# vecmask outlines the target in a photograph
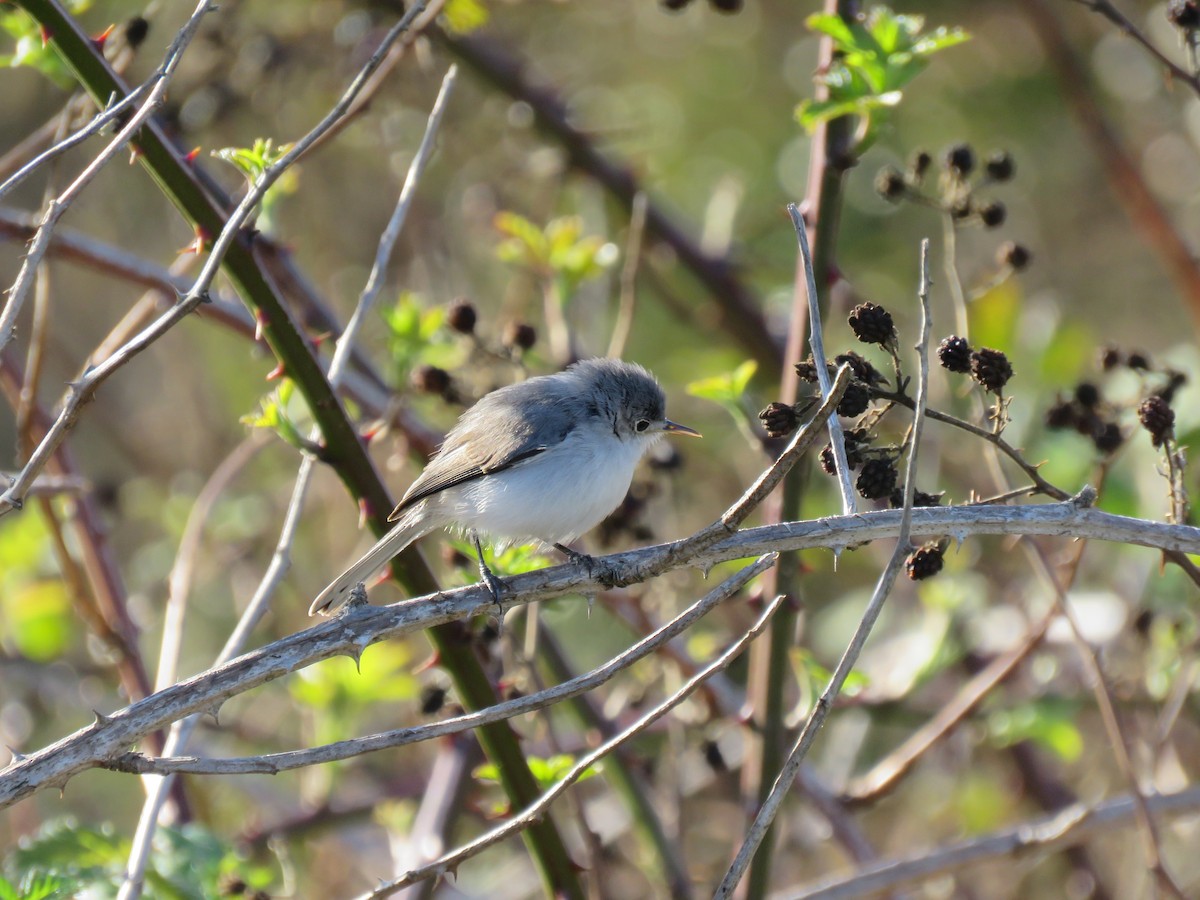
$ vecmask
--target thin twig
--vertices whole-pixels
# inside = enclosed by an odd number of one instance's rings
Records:
[[[976,674],[927,722],[910,735],[906,740],[863,775],[855,778],[842,794],[848,801],[861,802],[875,799],[892,789],[898,782],[926,752],[955,728],[1039,646],[1047,630],[1058,612],[1052,609],[1027,631],[1019,645],[992,660],[985,668]]]
[[[201,541],[215,504],[232,480],[265,445],[260,432],[252,432],[250,436],[241,441],[213,472],[197,496],[188,517],[173,564],[167,579],[167,596],[163,616],[163,633],[155,682],[155,690],[161,690],[176,681],[178,658],[183,639],[185,613]]]
[[[597,688],[685,631],[718,605],[726,601],[774,563],[775,555],[768,554],[728,578],[679,615],[606,663],[561,684],[500,703],[486,709],[456,716],[425,725],[409,727],[328,744],[320,747],[240,758],[211,759],[189,757],[151,758],[135,753],[126,754],[114,761],[112,768],[142,774],[188,773],[201,774],[273,774],[298,768],[351,758],[369,753],[469,731],[488,723],[500,721],[538,710]]]
[[[636,286],[638,266],[641,258],[648,203],[647,195],[641,191],[634,196],[626,242],[624,262],[619,280],[619,301],[617,315],[606,356],[612,358],[622,358],[631,331],[636,301]]]
[[[145,122],[155,113],[165,100],[167,88],[184,53],[197,31],[201,20],[212,8],[209,0],[201,0],[168,49],[163,64],[147,83],[152,85],[145,99],[112,140],[60,195],[48,204],[40,226],[27,252],[0,316],[0,352],[13,339],[17,320],[37,267],[47,250],[55,225],[73,202],[100,172],[135,136]],[[17,495],[9,496],[11,489],[0,498],[0,515],[4,499],[20,499]]]
[[[378,298],[391,254],[411,204],[420,177],[432,153],[433,144],[455,77],[455,68],[450,67],[427,123],[423,139],[409,169],[394,212],[380,239],[373,267],[352,317],[338,342],[328,375],[331,388],[337,388],[362,322]],[[303,505],[315,466],[315,459],[306,455],[302,461],[277,547],[267,571],[221,652],[216,665],[229,660],[245,646],[251,632],[265,613],[270,599],[290,567],[290,548],[299,529]],[[160,779],[150,792],[143,807],[118,900],[135,900],[139,896],[159,811],[174,778],[169,775]],[[185,748],[197,721],[195,714],[172,728],[163,756],[175,756]]]
[[[1028,462],[1019,450],[1004,440],[1001,435],[950,414],[933,409],[927,409],[926,414],[929,419],[951,425],[985,440],[1010,459],[1031,479],[1039,492],[1060,501],[1070,500],[1070,494],[1047,481],[1039,474],[1039,467]],[[885,399],[911,409],[915,406],[913,399],[902,393],[871,388],[872,396],[881,399]],[[989,502],[994,502],[1011,496],[1006,491],[1001,498],[992,498]],[[1020,493],[1028,493],[1028,488],[1019,488]]]
[[[201,271],[189,290],[179,300],[174,307],[103,363],[86,371],[72,386],[64,400],[62,412],[18,477],[0,496],[0,516],[20,507],[25,486],[41,469],[77,419],[81,407],[107,378],[154,342],[207,300],[208,292],[225,255],[265,193],[310,145],[339,119],[369,76],[381,63],[388,49],[426,8],[425,0],[418,0],[388,32],[333,108],[281,158],[264,170],[229,217],[217,238]],[[5,317],[10,313],[7,307],[0,317],[0,350],[6,341]],[[49,230],[42,228],[33,245],[49,242]],[[153,92],[145,107],[149,108],[158,95]],[[197,14],[208,9],[208,0],[204,0]],[[194,28],[196,23],[193,18],[185,28]],[[26,263],[35,257],[32,247]],[[14,307],[15,294],[8,305]],[[128,125],[118,137],[129,131]]]
[[[1040,819],[1021,823],[993,833],[957,842],[905,857],[860,865],[852,874],[827,880],[809,887],[779,893],[790,900],[849,900],[870,896],[955,873],[969,866],[995,860],[1019,857],[1030,852],[1043,855],[1061,846],[1078,845],[1090,838],[1124,826],[1136,816],[1136,803],[1131,796],[1120,796],[1089,807],[1077,804]],[[1145,798],[1150,810],[1157,815],[1193,813],[1200,809],[1200,786],[1193,786],[1172,794],[1158,794]]]
[[[1196,94],[1200,96],[1200,78],[1195,73],[1189,72],[1177,64],[1163,53],[1135,24],[1108,0],[1073,0],[1094,11],[1115,25],[1120,31],[1140,45],[1169,73],[1172,79],[1180,81],[1192,89]]]
[[[784,798],[790,791],[804,759],[827,715],[860,654],[909,551],[909,540],[917,460],[928,390],[928,348],[931,330],[929,304],[928,239],[921,242],[921,276],[918,291],[922,313],[920,337],[917,346],[919,361],[918,385],[912,444],[906,466],[904,500],[896,546],[844,654],[809,716],[773,785],[750,826],[745,840],[713,898],[731,897],[778,812]]]
[[[100,131],[111,122],[115,121],[153,89],[159,72],[152,78],[96,114],[86,125],[64,138],[54,138],[57,142],[24,165],[0,185],[0,200],[14,187],[35,171]],[[59,115],[69,115],[72,111],[68,105]]]
[[[764,610],[759,619],[724,652],[679,688],[676,692],[615,736],[580,758],[572,768],[535,803],[510,820],[435,861],[411,871],[401,878],[381,885],[360,899],[387,897],[401,887],[454,870],[462,863],[492,845],[526,828],[546,813],[555,799],[606,756],[644,730],[686,699],[710,676],[724,669],[738,657],[749,643],[759,636],[783,601],[783,597],[776,597]]]
[[[1135,803],[1135,818],[1142,841],[1147,869],[1154,875],[1159,886],[1178,900],[1186,900],[1185,894],[1165,866],[1157,831],[1130,755],[1129,740],[1117,716],[1110,688],[1096,653],[1084,636],[1080,623],[1063,587],[1055,576],[1043,549],[1034,542],[1022,541],[1028,555],[1051,590],[1054,598],[1054,607],[1068,623],[1077,652],[1088,675],[1093,694],[1118,767],[1130,789]]]
[[[810,346],[822,395],[828,396],[831,388],[823,342],[823,336],[816,283],[804,219],[796,204],[790,202],[787,208],[796,232],[805,273],[810,331]],[[849,466],[846,456],[843,431],[837,416],[833,414],[827,422],[842,496],[843,514],[852,515],[856,510],[856,499]]]

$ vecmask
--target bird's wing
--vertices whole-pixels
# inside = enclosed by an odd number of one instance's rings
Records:
[[[496,391],[486,396],[467,412],[449,434],[441,449],[409,489],[388,520],[395,520],[416,503],[451,487],[504,470],[536,456],[563,440],[573,426],[571,417],[557,396],[549,395],[532,398],[522,396],[526,382]]]

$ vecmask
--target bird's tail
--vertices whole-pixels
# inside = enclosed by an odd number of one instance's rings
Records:
[[[437,527],[437,522],[429,523],[423,515],[406,515],[366,553],[318,595],[310,607],[309,614],[331,615],[347,602],[353,589],[383,567],[411,543]]]

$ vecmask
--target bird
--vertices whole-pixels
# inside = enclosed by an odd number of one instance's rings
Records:
[[[537,541],[556,547],[573,560],[588,562],[592,559],[565,546],[596,526],[624,500],[639,461],[664,434],[700,436],[699,432],[665,417],[665,393],[652,375],[640,365],[609,358],[584,359],[555,374],[534,377],[488,393],[462,414],[438,451],[389,516],[395,527],[319,594],[310,607],[310,614],[330,615],[346,604],[355,588],[416,540],[441,527],[463,531],[476,547],[481,575],[499,606],[501,586],[484,562],[481,537],[499,546]]]

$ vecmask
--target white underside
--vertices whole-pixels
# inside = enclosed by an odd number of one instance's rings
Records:
[[[444,490],[420,502],[405,512],[393,529],[314,600],[310,613],[330,612],[345,603],[355,585],[366,580],[413,541],[440,526],[471,530],[498,546],[539,540],[548,543],[568,543],[592,529],[623,501],[640,458],[658,435],[621,440],[599,426],[591,434],[571,433],[562,443],[510,468]]]
[[[629,489],[636,466],[649,443],[645,440],[620,441],[611,436],[601,443],[578,438],[573,434],[560,444],[506,470],[450,488],[423,502],[424,510],[413,510],[417,517],[442,525],[474,530],[492,542],[504,544],[539,540],[549,543],[568,543],[593,528],[621,503]],[[603,452],[595,453],[596,446],[603,447]]]

